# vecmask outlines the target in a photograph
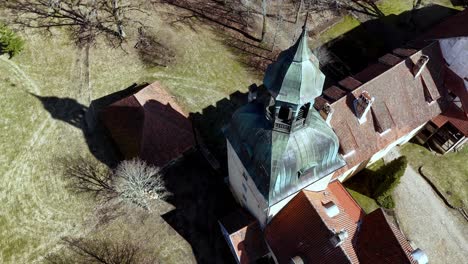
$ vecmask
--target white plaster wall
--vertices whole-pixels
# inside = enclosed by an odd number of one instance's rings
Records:
[[[241,205],[249,211],[259,222],[263,227],[266,223],[267,219],[268,207],[266,202],[261,193],[257,189],[255,184],[240,160],[229,141],[227,140],[228,167],[229,173],[229,183],[232,191],[235,197]],[[244,177],[243,173],[247,174],[247,182]],[[246,190],[244,190],[243,183],[246,187]],[[243,194],[246,199],[243,199]]]
[[[393,142],[383,149],[373,155],[369,161],[367,165],[368,166],[379,160],[385,156],[391,149],[398,145],[401,145],[406,143],[418,133],[426,124],[427,123],[424,123],[413,130],[406,135],[400,138]],[[358,168],[360,164],[357,164],[357,165],[348,170],[338,177],[338,180],[342,182],[344,181],[350,176],[354,174],[356,169]]]
[[[316,191],[314,192],[322,191],[326,189],[333,175],[333,173],[330,174],[315,182],[303,188],[309,191]]]
[[[443,55],[445,59],[449,65],[450,69],[463,79],[466,78],[468,78],[468,37],[458,37],[455,38],[440,39],[439,42]],[[468,81],[465,79],[465,87],[468,91]]]

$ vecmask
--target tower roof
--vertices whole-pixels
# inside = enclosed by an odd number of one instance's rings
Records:
[[[288,49],[280,53],[277,61],[269,65],[264,77],[264,84],[277,101],[285,102],[298,105],[302,105],[309,102],[313,102],[314,99],[321,94],[325,77],[319,68],[319,61],[308,48],[306,20],[301,33],[295,44]]]

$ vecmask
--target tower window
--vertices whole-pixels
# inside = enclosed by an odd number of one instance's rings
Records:
[[[287,122],[291,119],[292,115],[292,109],[286,106],[281,106],[278,114],[278,118],[283,122]]]
[[[297,120],[304,119],[307,117],[310,106],[310,103],[308,103],[304,105],[299,109],[299,112],[297,116]]]

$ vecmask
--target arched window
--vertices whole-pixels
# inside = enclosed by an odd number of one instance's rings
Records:
[[[307,117],[309,109],[310,109],[310,103],[306,103],[308,104],[303,105],[299,110],[297,117],[297,120],[304,119]]]
[[[281,106],[278,113],[278,117],[282,122],[286,123],[291,120],[292,115],[292,111],[290,107],[285,106]]]

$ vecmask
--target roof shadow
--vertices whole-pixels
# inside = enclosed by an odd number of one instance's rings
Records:
[[[322,70],[327,77],[334,80],[333,84],[349,75],[355,74],[361,71],[368,66],[371,62],[375,62],[380,57],[396,48],[406,47],[410,41],[414,40],[433,26],[448,17],[460,11],[453,9],[438,5],[429,6],[404,12],[398,15],[391,15],[379,17],[365,22],[350,31],[335,39],[323,45],[333,56],[333,60],[322,67]]]

